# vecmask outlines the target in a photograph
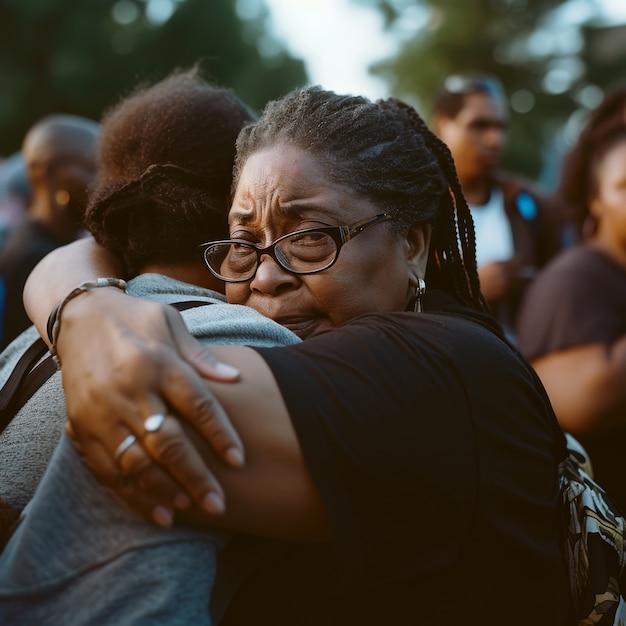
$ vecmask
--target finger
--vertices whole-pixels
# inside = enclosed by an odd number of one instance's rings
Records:
[[[121,472],[125,475],[132,475],[137,483],[144,488],[145,492],[153,499],[154,503],[168,507],[184,509],[190,507],[191,501],[178,484],[166,471],[158,466],[143,447],[141,440],[136,439],[117,460],[117,464]]]
[[[100,483],[107,485],[111,485],[118,481],[121,471],[114,458],[115,448],[112,453],[106,444],[97,439],[89,437],[81,440],[80,445],[84,453],[81,457],[84,463]],[[128,430],[126,433],[119,436],[121,442],[128,434]]]
[[[150,459],[167,468],[176,481],[183,486],[194,501],[206,512],[213,515],[222,513],[224,509],[224,495],[221,487],[213,475],[207,468],[202,457],[183,430],[178,419],[167,416],[157,431],[145,433],[141,439],[141,447],[150,457],[135,461],[144,464],[134,466],[142,475],[142,486],[158,500],[161,481],[153,465],[149,464]],[[133,455],[137,452],[133,445]],[[175,502],[174,498],[170,500],[171,504]]]
[[[236,467],[242,467],[245,461],[245,456],[243,444],[224,409],[202,378],[189,366],[182,362],[175,368],[170,368],[162,385],[164,400],[168,403],[175,413],[188,421],[200,434],[221,459],[231,466]]]
[[[77,453],[81,458],[85,456],[85,450],[77,436],[77,435],[69,421],[66,421],[64,428],[67,436]]]
[[[181,316],[175,310],[172,314],[167,316],[167,320],[171,334],[182,358],[192,365],[201,375],[208,379],[223,382],[236,382],[240,376],[239,370],[221,361],[212,353],[208,347],[204,346],[192,337],[187,329]]]
[[[143,488],[135,475],[127,474],[128,475],[120,474],[114,479],[110,480],[103,484],[122,506],[128,509],[131,513],[140,515],[143,519],[151,520],[158,525],[166,528],[171,526],[173,522],[173,511],[159,504],[155,504],[149,496],[147,496]]]
[[[120,471],[127,480],[115,482],[109,486],[114,492],[129,508],[143,517],[151,520],[161,526],[168,527],[172,525],[175,508],[186,509],[192,504],[190,498],[182,492],[179,486],[163,469],[159,468],[142,447],[138,439],[132,445],[127,448],[117,461]]]

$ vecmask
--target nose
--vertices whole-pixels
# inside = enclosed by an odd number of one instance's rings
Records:
[[[505,132],[504,128],[494,125],[489,128],[485,135],[486,139],[486,144],[493,149],[500,149],[504,146],[505,138]]]
[[[250,290],[259,293],[271,295],[277,295],[283,292],[297,287],[300,281],[298,276],[288,272],[277,263],[270,255],[265,254],[260,257],[258,268],[255,275],[251,281],[250,286]]]

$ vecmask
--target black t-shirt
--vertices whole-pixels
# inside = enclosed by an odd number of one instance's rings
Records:
[[[258,350],[272,370],[286,402],[306,460],[330,518],[335,538],[334,546],[289,545],[243,587],[225,624],[323,625],[401,624],[561,624],[568,605],[557,531],[557,487],[553,437],[543,396],[536,389],[534,379],[520,358],[491,331],[474,322],[451,315],[400,313],[367,316],[288,348]]]
[[[604,344],[608,346],[626,335],[626,272],[608,257],[600,252],[585,246],[580,246],[564,253],[545,269],[528,292],[520,318],[518,338],[520,348],[527,358],[532,359],[557,351],[590,344]],[[624,453],[626,442],[626,424],[608,432],[577,437],[588,452],[596,479],[616,501],[622,510],[626,512],[626,457]]]
[[[593,343],[601,343],[609,345],[626,334],[626,272],[605,255],[598,251],[584,246],[578,246],[560,255],[540,274],[528,291],[519,319],[518,344],[526,358],[533,359],[555,351]]]

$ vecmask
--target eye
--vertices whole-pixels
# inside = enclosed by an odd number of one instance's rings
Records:
[[[333,239],[326,233],[318,231],[313,231],[305,233],[301,233],[288,238],[282,242],[280,247],[288,257],[292,260],[292,264],[299,263],[316,263],[325,262],[330,258],[334,257],[336,250],[336,245]]]
[[[319,244],[327,243],[328,235],[324,233],[317,231],[312,232],[304,233],[294,236],[289,239],[289,243],[292,245],[311,246],[321,245]]]

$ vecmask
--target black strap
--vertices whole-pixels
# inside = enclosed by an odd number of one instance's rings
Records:
[[[0,433],[4,430],[17,413],[34,394],[54,373],[57,369],[53,357],[49,353],[47,344],[39,337],[29,347],[23,354],[18,361],[5,384],[0,391]],[[190,301],[170,303],[171,305],[180,311],[212,304],[205,301]]]
[[[48,347],[42,339],[38,337],[23,354],[18,361],[7,381],[0,391],[0,433],[8,425],[15,414],[24,403],[20,404],[22,390],[33,368],[48,351]],[[54,362],[52,362],[53,369],[51,375],[56,368]]]

